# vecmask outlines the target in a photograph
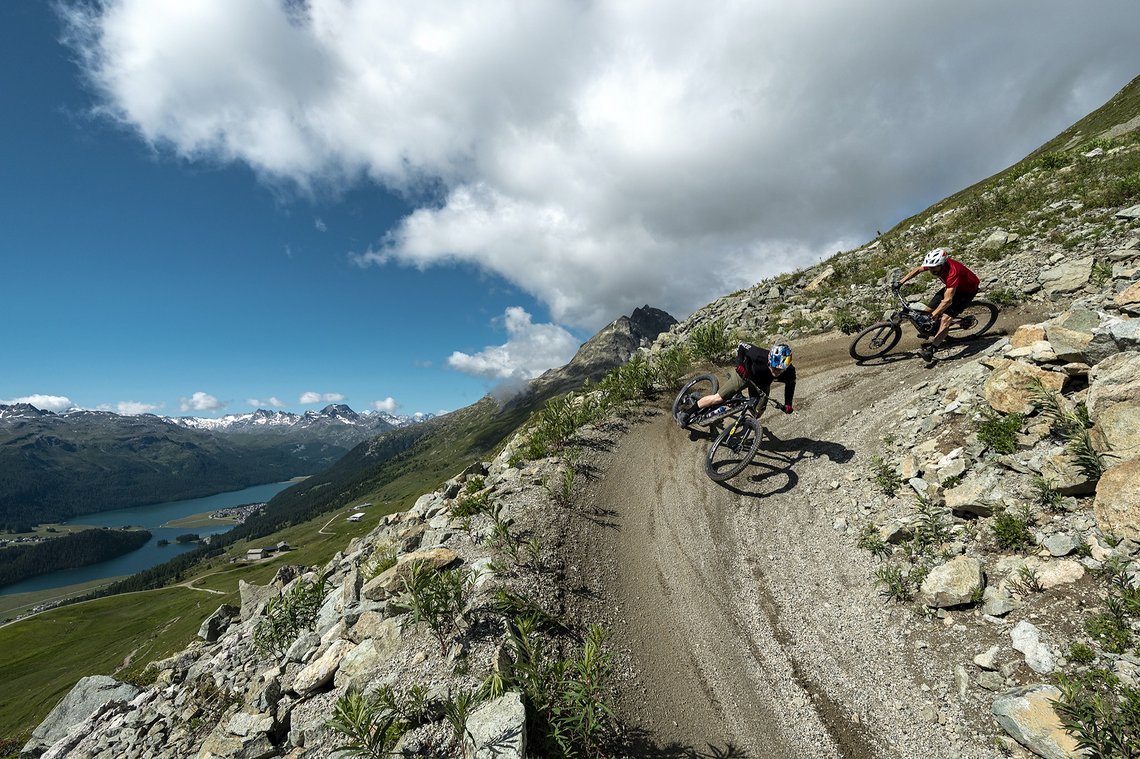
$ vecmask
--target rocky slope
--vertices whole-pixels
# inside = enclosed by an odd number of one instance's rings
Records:
[[[242,585],[242,609],[218,609],[189,649],[153,666],[153,682],[129,686],[92,678],[80,684],[26,746],[28,756],[321,757],[344,740],[330,726],[357,689],[383,694],[405,717],[399,750],[420,756],[550,755],[555,712],[536,707],[535,662],[560,660],[577,694],[606,679],[583,631],[595,617],[630,636],[610,641],[621,730],[615,752],[636,755],[712,750],[723,755],[856,756],[1077,756],[1077,731],[1063,731],[1054,699],[1087,709],[1098,692],[1101,723],[1121,731],[1120,756],[1136,747],[1136,727],[1123,703],[1139,684],[1140,466],[1140,340],[1140,191],[1127,189],[1140,144],[1127,133],[1102,146],[1076,142],[1070,155],[1027,165],[899,227],[862,249],[719,300],[661,336],[644,352],[652,362],[717,320],[760,343],[779,333],[795,337],[875,316],[892,267],[905,265],[932,241],[948,242],[997,290],[1044,313],[1009,335],[945,351],[930,369],[908,359],[908,342],[881,363],[858,367],[844,357],[846,337],[796,339],[804,399],[794,417],[773,421],[772,462],[723,491],[701,477],[695,447],[650,403],[576,433],[585,454],[520,460],[525,431],[490,461],[466,469],[320,567],[283,567],[269,587]],[[1094,176],[1124,170],[1120,193],[1068,184],[1072,174]],[[281,609],[313,609],[313,619],[272,642]],[[458,603],[447,614],[407,589],[447,586]],[[485,695],[478,708],[465,708],[465,693]],[[669,649],[651,642],[677,633]]]

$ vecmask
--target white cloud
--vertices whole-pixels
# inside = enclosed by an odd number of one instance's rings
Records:
[[[183,412],[210,412],[220,410],[226,406],[212,395],[201,391],[196,391],[188,398],[184,398],[180,399],[180,410]]]
[[[1085,6],[1065,0],[964,0],[954,3],[904,3],[888,0],[731,3],[710,9],[695,3],[474,0],[447,3],[418,0],[337,0],[163,3],[146,0],[72,5],[69,28],[104,111],[151,144],[188,159],[245,163],[265,177],[307,189],[368,179],[401,193],[419,207],[355,261],[430,266],[466,260],[498,273],[544,300],[557,320],[595,328],[645,302],[683,315],[716,295],[860,242],[916,210],[1016,160],[1102,102],[1140,70],[1140,49],[1134,38],[1140,15],[1135,0],[1101,0],[1092,24]]]
[[[151,413],[162,409],[165,404],[151,404],[135,401],[120,401],[115,406],[115,410],[122,415],[137,415]]]
[[[510,307],[505,312],[502,320],[508,334],[507,343],[497,346],[489,346],[472,355],[455,350],[446,361],[450,367],[462,372],[495,380],[522,380],[534,378],[551,367],[563,365],[573,357],[580,344],[576,338],[564,329],[554,324],[534,324],[529,313],[520,307]]]
[[[61,412],[73,407],[72,401],[67,396],[58,396],[42,394],[35,394],[7,400],[0,400],[0,405],[29,404],[43,411]]]
[[[324,402],[329,403],[336,403],[345,400],[345,395],[338,393],[321,393],[310,391],[301,393],[298,402],[302,404],[312,404]]]
[[[314,225],[317,230],[321,232],[326,232],[328,228],[326,223],[319,217],[315,219]]]
[[[370,405],[373,410],[389,413],[393,413],[399,408],[399,404],[395,401],[393,397],[390,396],[384,399],[372,401]]]
[[[272,396],[265,400],[261,400],[254,398],[247,399],[246,404],[255,408],[267,408],[265,407],[279,408],[283,407],[285,404],[274,396]]]

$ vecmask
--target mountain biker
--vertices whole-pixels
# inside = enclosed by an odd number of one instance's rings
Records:
[[[937,330],[931,341],[923,344],[918,354],[928,362],[933,361],[934,352],[944,341],[953,320],[977,295],[980,282],[975,273],[955,259],[950,258],[948,248],[937,248],[928,252],[921,263],[891,286],[896,293],[903,284],[923,271],[927,271],[943,282],[943,286],[929,303],[931,327],[937,326]]]
[[[704,410],[720,404],[743,391],[748,382],[755,384],[767,394],[773,381],[785,383],[783,412],[790,415],[794,410],[792,405],[795,389],[796,373],[792,363],[791,349],[785,342],[774,345],[770,351],[748,343],[740,343],[737,350],[737,364],[734,372],[730,372],[728,378],[717,393],[704,396],[698,399],[679,415],[678,421],[684,426],[696,415]]]

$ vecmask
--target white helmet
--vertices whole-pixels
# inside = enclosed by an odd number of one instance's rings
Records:
[[[942,266],[945,262],[948,254],[948,250],[944,248],[936,248],[927,253],[922,263],[922,267],[927,268],[936,268]]]

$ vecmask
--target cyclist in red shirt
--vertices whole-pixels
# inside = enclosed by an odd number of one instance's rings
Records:
[[[893,285],[896,290],[903,284],[923,271],[928,271],[945,284],[929,303],[932,321],[937,325],[937,332],[929,343],[924,343],[919,352],[922,357],[929,362],[933,360],[934,350],[940,346],[945,339],[953,318],[961,313],[964,308],[975,298],[979,288],[979,278],[966,266],[948,256],[949,251],[944,248],[937,248],[928,252],[920,266],[914,268]]]

